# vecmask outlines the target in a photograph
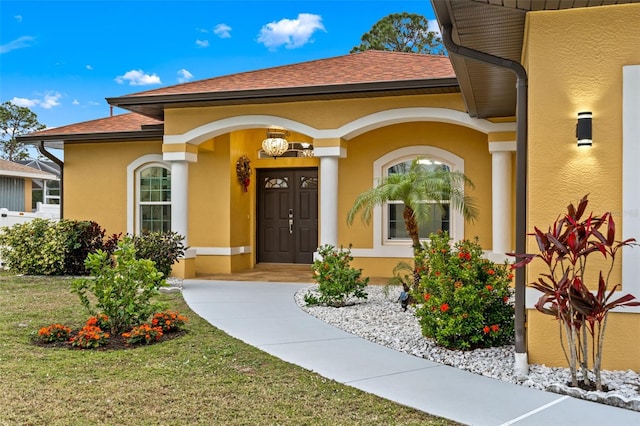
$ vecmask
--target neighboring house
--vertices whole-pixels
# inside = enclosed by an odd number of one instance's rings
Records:
[[[32,182],[32,209],[36,210],[39,204],[56,205],[60,205],[60,167],[56,164],[52,162],[38,159],[28,159],[16,162],[54,175],[57,179],[53,180],[39,179],[34,179]]]
[[[186,237],[190,250],[175,272],[186,277],[251,268],[257,263],[310,263],[318,245],[352,246],[353,264],[371,276],[389,276],[395,263],[412,255],[393,202],[377,210],[369,227],[357,221],[349,228],[345,217],[357,194],[417,155],[467,174],[476,186],[467,191],[477,202],[481,214],[475,223],[467,223],[453,210],[432,226],[448,229],[455,239],[477,237],[489,256],[504,258],[533,226],[547,227],[568,205],[588,192],[594,212],[611,210],[621,228],[621,237],[640,237],[640,115],[640,3],[601,6],[609,1],[588,1],[589,7],[576,7],[579,2],[560,0],[554,2],[455,0],[432,2],[439,23],[456,44],[512,61],[497,61],[502,65],[522,64],[528,78],[517,81],[512,71],[484,63],[486,56],[450,48],[450,57],[371,51],[198,81],[107,99],[109,103],[132,113],[46,130],[19,138],[25,142],[65,145],[63,209],[67,218],[95,220],[110,232],[138,233],[144,230],[175,230]],[[640,341],[628,337],[640,335],[640,309],[631,308],[610,316],[604,369],[640,369]],[[526,297],[528,354],[531,363],[564,364],[555,322],[531,309],[538,296],[534,291]],[[273,159],[260,153],[262,140],[281,131],[285,128],[287,141],[313,144],[314,157],[295,156]],[[629,249],[614,277],[622,282],[622,290],[640,296],[640,249]],[[576,146],[577,113],[587,111],[593,114],[592,147]],[[245,154],[254,169],[247,192],[236,176],[236,162]],[[515,224],[526,224],[526,231],[514,232]],[[536,251],[535,243],[527,240],[527,251]],[[540,270],[529,268],[529,281]]]
[[[4,208],[10,211],[21,212],[31,212],[35,210],[32,206],[32,187],[34,182],[57,182],[57,176],[51,173],[33,168],[19,163],[0,159],[0,208]]]

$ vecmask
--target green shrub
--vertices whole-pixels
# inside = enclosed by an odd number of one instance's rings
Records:
[[[421,273],[420,286],[413,296],[422,304],[416,311],[425,336],[434,339],[438,344],[451,349],[467,350],[482,347],[500,346],[512,342],[514,328],[514,309],[510,301],[512,291],[510,284],[513,277],[507,264],[497,265],[490,261],[482,258],[482,250],[477,241],[462,240],[450,247],[448,233],[431,234],[430,243],[425,243],[425,268]]]
[[[135,326],[143,323],[155,312],[161,310],[162,306],[152,303],[151,299],[159,293],[159,288],[165,284],[162,273],[157,271],[152,261],[147,259],[136,259],[136,252],[130,237],[126,237],[118,245],[112,257],[107,252],[100,250],[94,254],[89,254],[85,263],[93,278],[82,278],[74,280],[72,287],[72,291],[78,294],[82,304],[91,315],[103,314],[107,316],[112,334],[118,334]],[[93,297],[88,297],[89,292]]]
[[[152,233],[146,232],[139,235],[134,236],[133,239],[136,251],[136,257],[140,259],[149,259],[153,261],[157,270],[163,273],[167,277],[170,275],[172,266],[180,256],[184,256],[185,247],[183,243],[184,237],[174,232],[154,232]]]
[[[37,218],[32,221],[4,228],[0,234],[0,255],[8,268],[17,273],[33,275],[88,275],[84,262],[88,254],[101,250],[112,251],[119,237],[115,235],[105,239],[105,232],[96,222],[88,221],[73,221],[69,220],[51,221]]]
[[[0,234],[0,256],[8,268],[17,273],[32,275],[60,275],[64,273],[65,255],[66,249],[63,238],[60,233],[61,229],[55,222],[38,218],[31,221],[3,228]]]
[[[345,306],[348,299],[353,297],[357,298],[366,299],[368,294],[363,290],[369,282],[369,278],[361,278],[361,270],[354,269],[350,265],[350,261],[353,259],[350,253],[350,248],[345,250],[343,249],[338,250],[334,247],[330,245],[325,245],[318,248],[319,258],[315,260],[312,266],[315,281],[319,284],[320,297],[309,294],[305,295],[304,301],[309,305],[322,304],[336,307]]]
[[[105,239],[105,235],[106,231],[100,227],[100,225],[93,221],[81,221],[61,220],[57,225],[60,230],[59,234],[63,239],[63,243],[65,247],[64,270],[64,275],[87,275],[88,273],[84,262],[89,254],[102,250],[112,252],[119,238],[118,234]]]

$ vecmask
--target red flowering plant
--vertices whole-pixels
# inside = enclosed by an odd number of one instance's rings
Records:
[[[98,348],[107,344],[111,335],[104,331],[99,327],[92,325],[85,325],[76,335],[72,337],[70,341],[72,346],[85,349],[93,349]]]
[[[38,339],[43,342],[51,343],[58,342],[64,342],[68,340],[71,334],[71,329],[68,327],[58,323],[50,325],[46,327],[42,327],[38,332]]]
[[[138,344],[150,344],[160,339],[163,335],[163,331],[162,327],[158,326],[154,326],[145,323],[138,326],[133,327],[130,332],[122,333],[123,338],[124,337],[127,344],[135,345]]]
[[[163,332],[173,332],[181,330],[184,326],[187,321],[188,323],[188,318],[174,311],[166,310],[168,311],[159,312],[155,313],[151,321],[151,325],[155,327],[160,327]]]
[[[570,203],[565,214],[556,219],[546,232],[536,227],[531,235],[535,237],[539,254],[513,254],[519,261],[513,267],[523,267],[535,259],[541,260],[545,266],[545,272],[529,285],[542,293],[534,307],[539,311],[558,319],[560,343],[571,372],[571,385],[590,389],[593,383],[598,391],[602,391],[601,365],[608,314],[614,308],[640,306],[634,294],[615,294],[621,284],[609,285],[617,254],[622,248],[637,245],[636,240],[632,238],[621,241],[616,240],[616,226],[612,215],[609,211],[602,215],[586,214],[588,200],[586,194],[576,205]],[[604,270],[595,271],[587,270],[588,258],[600,258],[595,267],[604,266]],[[578,370],[581,374],[582,383],[578,383]],[[591,357],[593,365],[592,371],[588,368]],[[591,383],[590,374],[596,379]]]
[[[513,277],[507,264],[500,265],[482,258],[482,249],[477,241],[462,240],[451,245],[448,233],[439,233],[430,235],[430,241],[423,246],[426,256],[419,286],[413,298],[421,304],[416,311],[425,337],[434,339],[439,345],[452,349],[467,350],[484,347],[500,346],[511,343],[514,331],[514,310],[511,300],[512,289],[511,284]]]

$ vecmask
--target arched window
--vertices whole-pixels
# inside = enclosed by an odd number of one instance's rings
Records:
[[[379,158],[374,162],[373,175],[374,186],[383,177],[393,173],[403,173],[407,170],[414,159],[421,158],[424,166],[432,169],[441,168],[464,173],[464,159],[448,151],[432,146],[409,146],[390,152]],[[406,230],[402,216],[404,205],[401,201],[393,201],[374,209],[373,216],[374,250],[380,256],[398,256],[411,246],[411,242]],[[430,233],[439,230],[447,231],[455,241],[464,238],[464,220],[462,214],[443,203],[442,208],[434,203],[430,223],[422,225],[419,231],[421,239],[427,239]]]
[[[450,231],[450,212],[448,200],[444,200],[438,204],[431,200],[424,200],[424,203],[430,204],[430,219],[429,223],[423,223],[419,224],[419,234],[422,238],[426,238],[432,233]],[[402,201],[389,201],[386,207],[386,240],[409,240],[409,236],[406,229],[403,217],[403,213],[405,206]],[[384,171],[385,176],[396,174],[403,174],[408,172],[415,157],[413,157],[388,166]],[[451,171],[450,166],[444,164],[438,159],[424,157],[420,157],[419,163],[422,167],[431,171],[442,170]]]
[[[171,170],[162,164],[149,164],[138,169],[137,176],[137,232],[167,232],[171,231]]]

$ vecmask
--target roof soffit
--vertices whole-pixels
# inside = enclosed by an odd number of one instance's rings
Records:
[[[594,7],[613,4],[640,3],[640,0],[446,0],[431,0],[432,6],[441,27],[448,24],[453,26],[452,36],[455,42],[463,46],[517,62],[521,61],[526,13],[530,11],[566,9],[584,7]],[[515,114],[516,97],[515,78],[511,71],[470,59],[451,54],[451,61],[470,115],[474,117],[484,118],[510,116]]]

